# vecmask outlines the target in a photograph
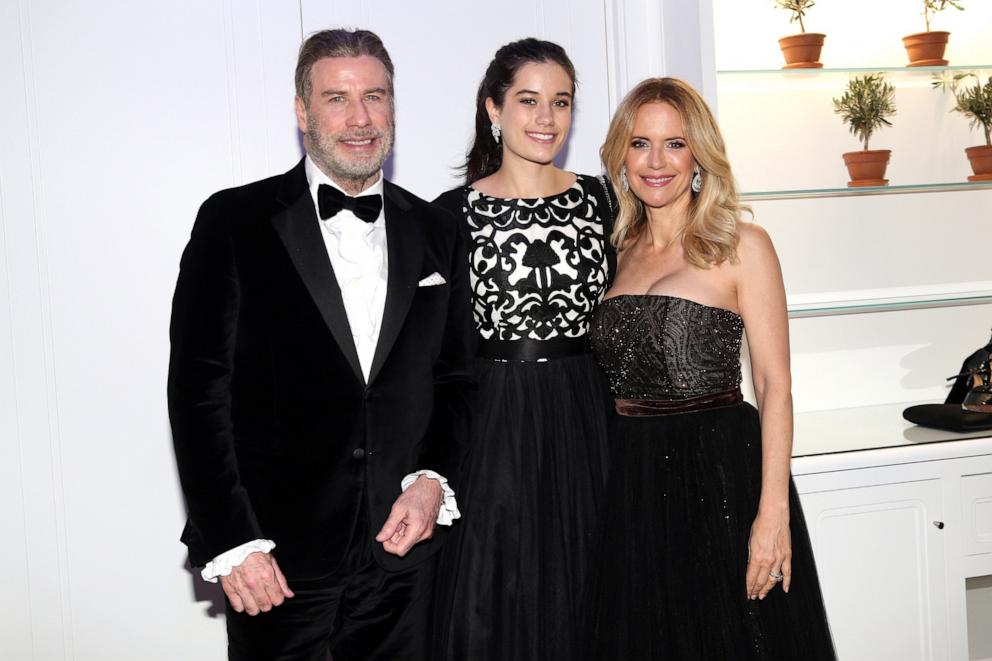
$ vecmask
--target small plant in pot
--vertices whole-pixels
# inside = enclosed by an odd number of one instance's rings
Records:
[[[887,119],[895,114],[894,87],[886,81],[882,73],[855,76],[849,82],[846,90],[840,99],[833,99],[835,113],[840,114],[850,130],[864,146],[862,151],[844,153],[843,157],[850,175],[849,187],[882,186],[889,184],[884,176],[892,150],[869,150],[869,141],[873,134],[883,126],[893,126]]]
[[[992,181],[992,74],[984,84],[977,74],[970,72],[955,74],[950,84],[955,96],[956,104],[952,111],[960,113],[970,120],[971,128],[981,127],[984,133],[985,144],[966,148],[965,152],[970,162],[974,174],[968,177],[969,181]],[[975,78],[973,85],[959,89],[960,82],[968,78]],[[948,82],[941,80],[934,83],[934,87],[945,87]]]
[[[814,0],[776,0],[777,6],[792,13],[789,23],[798,22],[801,30],[801,34],[780,38],[779,44],[786,62],[784,69],[813,68],[819,68],[823,66],[819,59],[826,35],[819,33],[806,33],[803,21],[806,11],[815,5]]]
[[[950,32],[930,30],[931,21],[936,14],[952,7],[958,10],[964,10],[959,0],[922,0],[924,8],[923,15],[925,19],[926,28],[925,32],[908,35],[902,39],[910,61],[908,66],[912,67],[927,66],[945,66],[949,63],[943,56],[949,37]]]

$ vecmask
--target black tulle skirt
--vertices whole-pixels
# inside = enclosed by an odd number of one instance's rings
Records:
[[[605,379],[591,355],[580,355],[541,363],[478,361],[479,389],[473,424],[474,438],[457,497],[463,514],[442,549],[438,570],[434,633],[435,648],[431,659],[457,661],[557,660],[576,658],[583,603],[582,596],[605,485],[608,460],[607,413],[611,404]]]
[[[635,417],[617,416],[613,435],[614,445],[602,525],[597,540],[589,588],[581,658],[600,661],[617,659],[645,661],[752,660],[812,661],[835,658],[806,526],[794,487],[790,482],[790,516],[793,554],[791,591],[786,595],[778,586],[763,600],[747,600],[745,585],[749,532],[759,504],[761,473],[761,444],[758,414],[748,403],[725,408],[663,416]]]

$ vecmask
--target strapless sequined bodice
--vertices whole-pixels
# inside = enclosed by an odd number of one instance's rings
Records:
[[[615,398],[654,400],[681,400],[737,389],[741,382],[740,353],[744,323],[739,315],[725,309],[707,306],[686,299],[659,295],[620,295],[605,300],[596,308],[589,332],[589,340],[598,360],[608,377]]]

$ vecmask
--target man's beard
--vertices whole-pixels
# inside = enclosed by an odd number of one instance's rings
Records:
[[[307,145],[311,156],[328,174],[347,180],[364,181],[378,172],[389,155],[393,145],[394,133],[392,122],[383,130],[372,128],[358,129],[337,133],[321,133],[315,118],[311,115],[307,121]],[[375,139],[378,149],[367,157],[345,159],[339,151],[346,148],[340,144],[340,140],[359,140],[368,138]]]

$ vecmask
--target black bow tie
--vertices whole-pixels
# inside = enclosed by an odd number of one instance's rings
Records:
[[[318,188],[318,196],[319,215],[321,219],[327,219],[334,216],[343,209],[347,209],[360,219],[368,223],[374,222],[379,216],[382,206],[382,199],[381,195],[376,194],[353,197],[347,195],[336,188],[326,184],[320,184]]]

